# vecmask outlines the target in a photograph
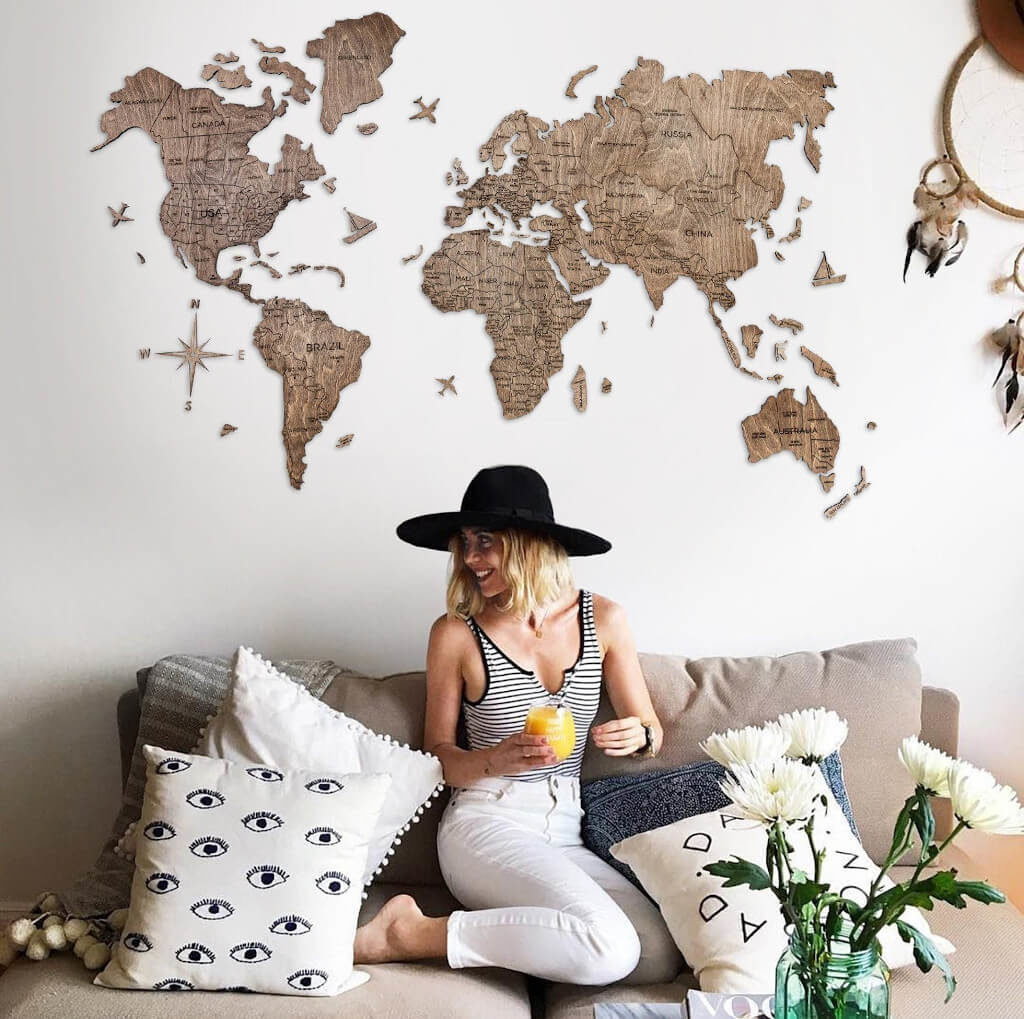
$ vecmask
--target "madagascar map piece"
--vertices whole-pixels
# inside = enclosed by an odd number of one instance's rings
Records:
[[[308,80],[304,71],[290,62],[280,60],[276,57],[267,55],[261,58],[259,64],[260,70],[270,75],[283,75],[291,81],[291,86],[283,95],[292,97],[298,102],[304,104],[308,102],[311,93],[316,89],[316,85]]]
[[[324,311],[313,309],[300,300],[273,297],[264,304],[261,319],[254,332],[254,342],[268,366],[282,376],[284,413],[283,436],[290,485],[299,490],[306,466],[304,459],[307,443],[320,432],[339,402],[341,390],[359,379],[363,355],[370,345],[370,338],[362,333],[335,325]]]
[[[360,18],[339,20],[323,31],[322,37],[307,42],[306,55],[324,61],[324,72],[321,93],[321,123],[326,133],[334,133],[343,116],[354,111],[360,106],[374,101],[384,94],[378,78],[391,64],[393,47],[405,33],[387,14],[377,12]]]
[[[824,474],[832,472],[840,441],[839,431],[807,387],[805,405],[795,399],[793,388],[786,388],[765,400],[758,413],[749,416],[742,421],[741,425],[748,452],[748,462],[754,463],[785,450],[789,451],[815,474]]]
[[[755,324],[741,325],[741,339],[749,357],[755,357],[763,331]]]
[[[443,312],[471,310],[485,316],[485,330],[493,342],[495,354],[490,369],[505,418],[518,418],[531,411],[548,389],[548,379],[563,369],[562,337],[587,313],[591,300],[573,301],[549,262],[545,248],[521,244],[505,245],[490,238],[486,229],[450,234],[424,264],[422,289],[433,305]]]
[[[578,411],[583,412],[587,409],[587,380],[585,371],[580,364],[571,382],[571,388],[573,395],[573,403]]]
[[[800,351],[801,355],[809,360],[816,375],[826,379],[831,382],[837,387],[839,386],[835,371],[829,362],[805,346],[801,346]]]
[[[583,78],[597,71],[599,65],[593,65],[575,72],[571,77],[565,91],[565,96],[573,99],[578,98],[575,88]]]
[[[319,179],[325,173],[309,146],[305,149],[296,137],[285,135],[280,158],[273,170],[249,151],[249,140],[283,112],[283,106],[275,109],[269,86],[263,92],[263,105],[251,106],[228,102],[209,88],[186,88],[149,66],[125,79],[125,86],[111,95],[114,106],[103,113],[100,124],[106,140],[93,148],[99,150],[133,127],[143,130],[157,143],[170,188],[162,203],[159,221],[177,256],[195,269],[198,280],[215,286],[226,285],[250,300],[251,285],[240,283],[241,268],[225,279],[217,273],[217,259],[221,249],[247,243],[259,257],[259,240],[271,230],[279,213],[292,201],[307,199],[303,182]]]
[[[207,64],[202,68],[201,76],[205,82],[215,78],[218,85],[223,88],[229,90],[251,86],[252,82],[248,77],[245,71],[245,66],[241,65],[237,68],[231,69],[213,64]]]

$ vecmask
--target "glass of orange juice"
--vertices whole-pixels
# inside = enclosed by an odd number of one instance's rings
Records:
[[[570,710],[557,697],[550,697],[531,706],[527,715],[524,731],[528,734],[544,735],[554,750],[558,762],[564,761],[573,751],[576,737],[574,719]]]

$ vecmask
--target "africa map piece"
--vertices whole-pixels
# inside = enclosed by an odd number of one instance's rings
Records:
[[[188,89],[150,66],[125,79],[125,87],[110,96],[114,106],[101,115],[101,129],[107,138],[92,150],[99,150],[131,128],[142,128],[158,145],[170,189],[160,209],[161,226],[183,264],[192,264],[199,280],[212,285],[226,285],[250,300],[251,285],[240,283],[241,268],[225,279],[217,273],[217,258],[223,248],[248,243],[259,256],[258,240],[271,230],[279,213],[292,201],[307,199],[303,182],[319,179],[325,173],[309,146],[304,149],[297,138],[285,134],[279,161],[271,174],[268,165],[249,152],[249,140],[285,111],[285,103],[275,108],[269,87],[264,89],[262,106],[248,106],[229,102],[206,87]]]
[[[835,371],[829,362],[805,346],[801,346],[800,351],[801,355],[809,360],[816,375],[826,379],[831,382],[837,387],[839,386]]]
[[[593,65],[575,72],[570,79],[565,91],[565,96],[573,99],[578,98],[575,88],[583,78],[597,71],[599,65]]]
[[[749,357],[755,357],[763,331],[755,324],[741,325],[741,340],[746,351]]]
[[[580,364],[571,382],[571,388],[573,396],[573,403],[578,411],[583,412],[587,409],[587,380],[585,371]]]
[[[827,493],[831,491],[834,485],[835,479],[835,472],[827,474],[819,475],[819,480],[825,493]]]
[[[261,58],[259,62],[260,70],[270,75],[283,75],[291,81],[291,86],[283,95],[293,97],[298,103],[308,103],[310,94],[316,89],[316,85],[308,80],[304,71],[292,63],[280,60],[276,57],[267,55]]]
[[[485,316],[485,330],[494,343],[495,354],[490,366],[504,418],[517,418],[533,410],[548,388],[547,380],[563,369],[562,337],[588,312],[590,300],[574,302],[559,280],[544,248],[515,243],[509,247],[491,238],[486,229],[450,234],[424,264],[422,289],[433,305],[443,312],[471,310]]]
[[[824,511],[824,515],[830,519],[833,517],[851,501],[851,496],[847,493],[836,503],[828,507]]]
[[[804,326],[803,322],[799,322],[794,318],[780,318],[776,315],[769,315],[768,320],[773,326],[777,326],[781,329],[787,329],[795,336]]]
[[[754,463],[787,449],[799,460],[803,461],[813,473],[824,474],[832,471],[839,446],[839,432],[808,387],[804,405],[794,398],[794,389],[786,388],[765,400],[759,412],[744,419],[741,425],[748,452],[748,462]]]
[[[357,125],[357,132],[364,136],[369,136],[374,134],[378,129],[378,124],[371,122]]]
[[[214,56],[213,60],[218,63],[223,64],[228,64],[237,62],[240,58],[234,51],[230,51],[226,54],[222,53],[218,53]]]
[[[824,94],[835,85],[831,73],[797,69],[771,79],[761,72],[732,70],[709,82],[698,76],[666,78],[662,63],[642,58],[625,74],[613,96],[596,98],[593,113],[552,125],[519,109],[505,117],[478,152],[490,171],[458,194],[463,204],[446,209],[446,224],[458,229],[475,209],[508,214],[516,223],[540,214],[535,206],[551,204],[543,218],[551,227],[549,241],[535,248],[538,263],[550,270],[556,254],[576,272],[577,290],[602,283],[609,265],[624,265],[640,276],[655,310],[663,304],[665,291],[678,279],[688,277],[707,296],[709,313],[719,329],[734,367],[741,369],[739,355],[720,322],[714,306],[729,309],[736,301],[727,284],[759,263],[752,233],[780,205],[784,190],[781,168],[766,161],[770,142],[804,132],[804,153],[817,171],[821,153],[814,134],[833,109]],[[545,370],[550,364],[550,335],[512,344],[500,360],[500,376],[521,385],[520,372],[539,374],[528,359],[544,347]],[[463,253],[482,259],[463,263],[453,278],[480,280],[492,255],[484,244],[473,240]],[[437,307],[453,310],[474,306],[466,294],[438,293],[442,280],[425,278],[424,287]],[[541,386],[510,413],[509,390],[501,391],[505,416],[528,412],[547,386]],[[480,301],[494,337],[494,300]],[[570,307],[565,286],[555,277],[561,309]],[[587,313],[578,301],[573,321]],[[515,164],[506,168],[508,143]],[[479,300],[480,284],[473,284],[474,299]],[[584,201],[587,221],[577,210]]]
[[[215,78],[218,85],[223,88],[229,90],[251,86],[252,82],[246,74],[244,65],[240,65],[238,68],[232,69],[221,67],[216,64],[207,64],[202,68],[201,76],[205,82]]]
[[[284,423],[282,432],[290,484],[297,489],[301,487],[306,466],[304,459],[307,443],[319,433],[339,402],[341,390],[359,379],[363,355],[370,345],[370,337],[335,325],[324,311],[312,309],[300,300],[273,298],[264,303],[261,320],[254,332],[254,342],[268,366],[282,376],[284,393]]]
[[[360,106],[380,98],[384,94],[378,78],[393,63],[392,50],[405,32],[386,14],[378,12],[360,18],[337,21],[322,33],[322,37],[307,42],[306,55],[324,61],[323,83],[321,87],[321,123],[326,133],[334,133],[343,116],[354,111]]]
[[[251,41],[262,53],[279,54],[285,52],[285,46],[268,46],[256,38],[252,38]]]
[[[436,118],[435,114],[436,108],[439,102],[439,98],[437,98],[429,105],[425,104],[421,96],[412,101],[420,106],[420,110],[408,118],[409,120],[424,119],[428,119],[430,123],[436,124]]]

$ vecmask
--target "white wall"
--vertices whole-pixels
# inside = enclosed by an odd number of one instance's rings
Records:
[[[175,261],[156,217],[166,186],[155,144],[136,130],[92,155],[108,94],[147,63],[192,86],[215,51],[233,48],[255,69],[251,35],[288,46],[287,56],[321,80],[303,42],[358,9],[324,2],[144,5],[116,0],[68,5],[48,0],[9,8],[5,22],[0,276],[4,314],[0,657],[4,707],[0,714],[0,900],[21,900],[62,883],[90,861],[116,808],[118,783],[114,704],[138,667],[172,652],[228,653],[242,641],[272,656],[326,656],[376,673],[421,667],[429,623],[443,608],[444,557],[400,544],[393,529],[406,515],[457,506],[466,482],[481,465],[530,462],[548,477],[559,517],[612,537],[612,554],[578,564],[577,581],[626,605],[641,649],[697,655],[777,653],[880,637],[916,636],[927,682],[954,688],[963,700],[963,752],[1021,787],[1024,763],[1019,749],[1024,429],[1007,439],[989,386],[997,364],[980,344],[986,329],[1018,311],[1018,300],[990,295],[989,280],[1007,271],[1022,235],[1017,224],[978,210],[964,261],[930,281],[918,263],[902,285],[903,242],[919,167],[937,151],[936,114],[944,76],[974,28],[967,0],[936,17],[932,2],[729,4],[598,3],[436,4],[396,0],[386,8],[407,32],[383,81],[385,98],[345,120],[334,137],[319,129],[319,98],[269,127],[252,148],[273,161],[285,131],[298,135],[339,180],[333,198],[316,184],[281,216],[262,249],[282,251],[278,263],[336,261],[349,276],[345,290],[308,273],[272,288],[257,274],[255,295],[293,294],[373,338],[361,375],[310,450],[304,490],[289,489],[280,439],[281,385],[250,344],[257,313],[235,294],[202,286]],[[717,74],[723,67],[832,69],[837,83],[817,178],[793,142],[772,147],[788,186],[775,228],[787,233],[799,194],[815,200],[785,265],[770,257],[738,283],[730,330],[774,312],[806,321],[802,338],[835,365],[843,388],[812,385],[843,434],[836,493],[850,489],[863,462],[873,487],[830,523],[817,479],[788,456],[748,465],[738,423],[770,390],[732,370],[695,287],[683,279],[671,289],[653,331],[640,282],[619,266],[565,342],[565,367],[538,408],[523,420],[503,421],[487,368],[492,352],[478,315],[439,315],[419,292],[419,269],[399,262],[421,242],[429,253],[443,236],[444,174],[453,155],[476,171],[476,148],[511,109],[564,120],[589,106],[561,95],[571,72],[598,62],[580,93],[609,92],[639,54],[660,59],[671,73]],[[183,413],[184,379],[165,358],[138,361],[136,348],[171,349],[190,327],[189,298],[201,297],[200,332],[214,350],[249,349],[246,361],[219,361],[197,379],[194,411]],[[581,361],[595,383],[608,374],[615,389],[581,416],[570,406],[569,380]],[[378,219],[380,230],[353,248],[340,244],[343,205]],[[849,281],[819,292],[806,284],[822,247]],[[407,120],[416,96],[440,97],[437,126]],[[136,221],[111,230],[105,207],[124,201]],[[433,377],[455,373],[459,397],[437,398]],[[814,378],[794,352],[786,381],[801,387]],[[382,128],[373,138],[358,137],[353,125],[373,118]],[[357,433],[349,450],[333,448],[346,431]],[[229,439],[216,435],[225,420],[240,427]]]

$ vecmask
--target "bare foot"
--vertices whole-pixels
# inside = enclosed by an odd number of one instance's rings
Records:
[[[354,964],[364,964],[439,957],[446,957],[446,941],[447,917],[425,917],[413,897],[406,894],[399,894],[390,899],[372,920],[357,930],[354,945]]]

